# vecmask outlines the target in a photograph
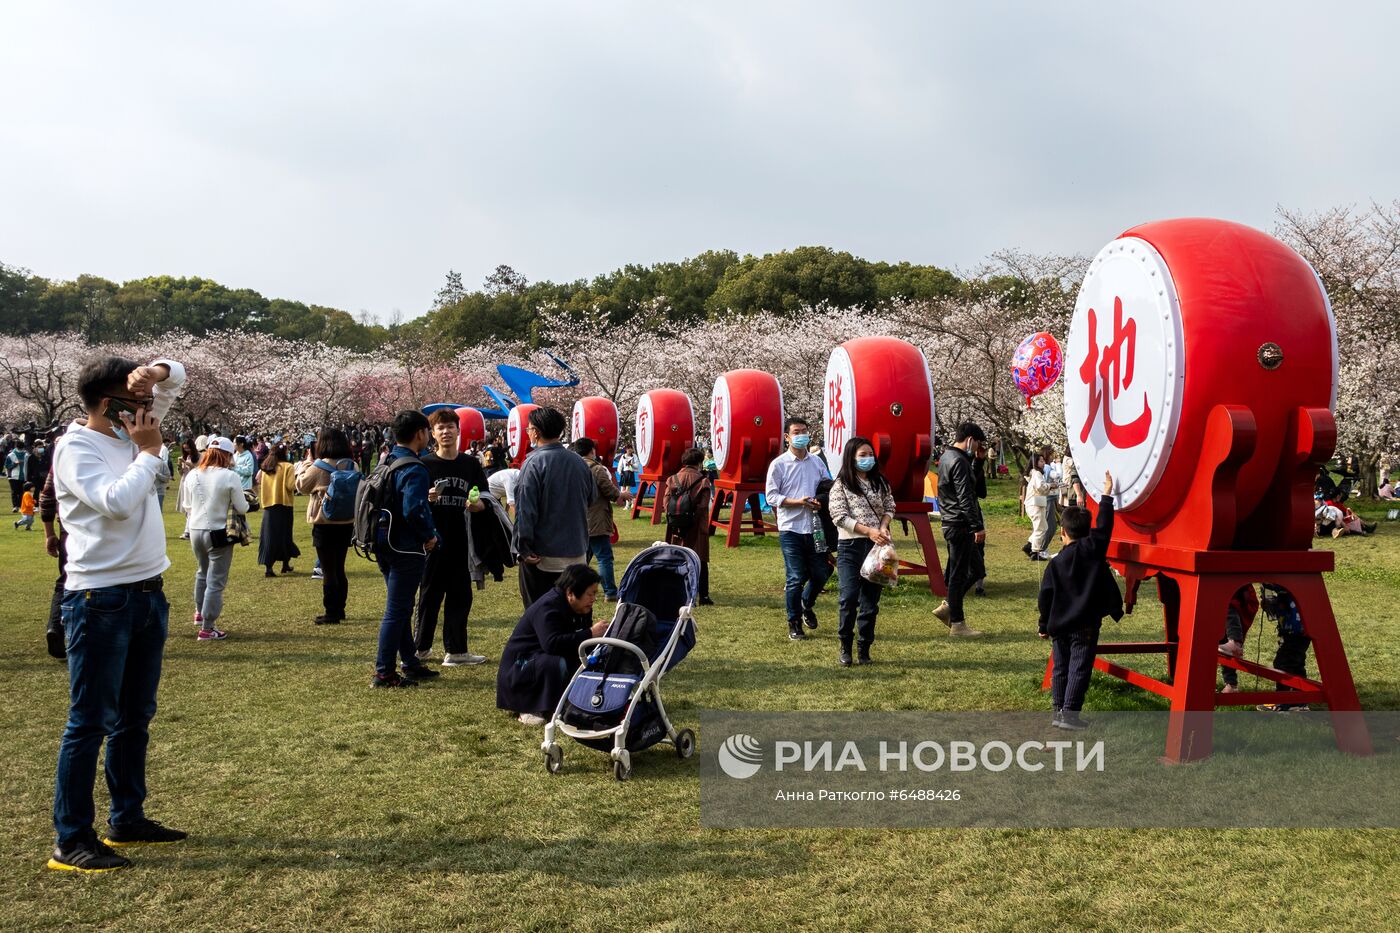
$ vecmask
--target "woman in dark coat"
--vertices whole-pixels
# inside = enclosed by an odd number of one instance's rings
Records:
[[[600,578],[597,572],[585,564],[574,564],[564,569],[555,586],[528,608],[518,622],[503,651],[498,671],[497,707],[518,714],[519,721],[528,725],[542,725],[555,709],[573,672],[579,664],[578,647],[588,638],[601,636],[608,626],[608,621],[592,622],[592,608],[598,594]]]
[[[667,478],[658,508],[665,514],[669,500],[688,490],[694,506],[694,519],[683,529],[667,528],[667,542],[687,547],[696,552],[701,562],[698,596],[700,605],[712,605],[708,585],[709,537],[709,513],[713,491],[710,481],[702,471],[704,452],[696,447],[682,453],[680,471]]]

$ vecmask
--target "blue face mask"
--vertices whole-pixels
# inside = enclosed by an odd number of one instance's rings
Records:
[[[130,438],[126,430],[122,427],[113,424],[112,429],[117,439],[129,442]]]
[[[809,434],[800,434],[793,436],[791,442],[792,447],[796,449],[805,449],[809,447],[811,439]]]
[[[872,456],[867,457],[857,457],[856,464],[857,469],[862,472],[868,472],[876,466],[876,458]]]

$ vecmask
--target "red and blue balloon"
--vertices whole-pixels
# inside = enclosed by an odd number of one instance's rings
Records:
[[[1012,376],[1017,388],[1024,396],[1029,408],[1032,399],[1050,389],[1060,377],[1064,363],[1062,350],[1056,339],[1049,332],[1040,332],[1027,337],[1018,347],[1013,356],[1011,367]]]

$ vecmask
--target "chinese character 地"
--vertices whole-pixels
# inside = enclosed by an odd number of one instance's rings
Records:
[[[1124,424],[1114,423],[1110,402],[1118,397],[1123,390],[1131,387],[1134,375],[1137,323],[1131,319],[1124,323],[1121,297],[1115,297],[1112,340],[1103,350],[1101,358],[1097,338],[1097,312],[1091,308],[1088,312],[1088,353],[1079,370],[1079,377],[1089,388],[1089,403],[1086,419],[1080,431],[1080,442],[1087,442],[1096,421],[1102,416],[1105,435],[1109,444],[1120,449],[1136,447],[1146,439],[1152,422],[1152,412],[1145,391],[1143,395],[1143,411],[1135,420]],[[1110,395],[1110,373],[1112,382]]]

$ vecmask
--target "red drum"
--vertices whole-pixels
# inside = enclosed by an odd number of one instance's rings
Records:
[[[460,434],[459,445],[465,449],[473,442],[485,440],[486,436],[485,418],[479,410],[469,407],[462,407],[455,410],[459,421]]]
[[[1299,407],[1335,409],[1337,380],[1337,337],[1330,303],[1314,270],[1290,248],[1262,232],[1235,223],[1208,219],[1178,219],[1135,226],[1103,248],[1093,260],[1079,293],[1065,351],[1065,412],[1071,452],[1087,492],[1098,498],[1106,469],[1112,473],[1124,521],[1146,531],[1163,525],[1178,512],[1193,477],[1199,472],[1207,417],[1217,404],[1243,405],[1252,411],[1258,431],[1253,452],[1238,474],[1235,505],[1241,521],[1260,507],[1272,486],[1287,496],[1287,482],[1274,486],[1290,422]]]
[[[694,445],[694,417],[691,402],[684,393],[671,389],[655,389],[644,394],[639,401],[634,424],[638,459],[641,464],[641,475],[654,478],[668,476],[679,469],[681,453]]]
[[[616,405],[609,399],[598,396],[580,398],[573,406],[571,420],[571,441],[586,437],[593,441],[597,448],[596,457],[605,464],[611,464],[615,453],[620,430],[619,416]]]
[[[839,471],[846,442],[855,435],[871,439],[883,474],[890,483],[897,503],[922,503],[928,459],[932,453],[934,402],[927,364],[922,351],[907,342],[892,337],[864,337],[850,340],[833,350],[828,362],[824,392],[825,412],[824,433],[826,458],[833,475]]]
[[[525,403],[513,407],[508,414],[507,425],[507,448],[510,458],[510,465],[515,468],[519,468],[532,448],[527,429],[529,414],[539,406],[533,404]]]
[[[718,376],[712,391],[710,433],[713,456],[722,479],[738,483],[764,483],[769,463],[781,452],[784,412],[781,386],[774,375],[751,369],[739,369]]]

